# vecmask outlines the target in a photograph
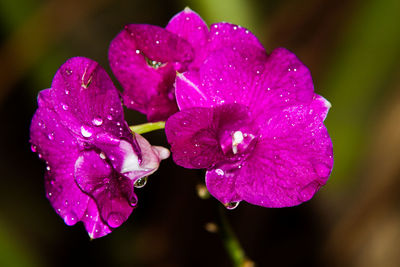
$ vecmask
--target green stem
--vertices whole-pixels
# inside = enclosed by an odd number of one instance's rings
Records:
[[[220,221],[219,219],[219,233],[224,244],[225,248],[235,267],[253,266],[254,263],[246,257],[245,253],[231,227],[225,214],[226,210],[221,205],[219,208]]]
[[[138,125],[130,126],[131,131],[136,132],[134,133],[142,134],[150,132],[155,130],[164,129],[165,127],[165,123],[164,121],[161,121],[157,122],[151,122]]]

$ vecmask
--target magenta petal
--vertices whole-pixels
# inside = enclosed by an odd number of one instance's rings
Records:
[[[102,237],[108,234],[112,231],[110,227],[105,223],[103,221],[100,216],[96,203],[92,198],[89,198],[89,200],[85,214],[82,219],[82,221],[84,224],[86,230],[91,238],[93,239]]]
[[[215,23],[210,26],[209,40],[208,51],[214,51],[223,48],[230,47],[235,50],[248,50],[252,51],[259,50],[264,51],[264,47],[255,35],[253,34],[247,29],[237,25],[224,22],[220,23]]]
[[[178,106],[182,109],[198,106],[209,107],[229,103],[238,103],[246,106],[257,116],[257,114],[291,105],[306,104],[310,103],[314,95],[312,79],[308,69],[298,59],[294,54],[283,48],[278,48],[268,58],[265,53],[261,53],[228,49],[220,49],[209,56],[198,72],[188,72],[178,76],[176,83],[176,95]]]
[[[75,176],[76,182],[82,190],[95,200],[101,218],[109,227],[114,228],[119,226],[127,220],[137,202],[136,194],[133,191],[133,182],[132,180],[117,173],[101,154],[91,150],[81,152],[79,157],[76,162],[75,167]]]
[[[259,85],[261,77],[259,74],[264,70],[265,63],[267,59],[267,54],[262,50],[235,50],[228,48],[216,51],[209,56],[200,69],[198,73],[190,71],[177,76],[176,87],[176,95],[178,106],[182,109],[198,106],[211,107],[224,104],[233,103],[238,103],[250,107],[255,106],[260,99],[260,95],[265,94],[265,87],[262,91]]]
[[[284,48],[276,48],[269,56],[264,69],[261,75],[261,80],[259,85],[255,88],[254,92],[267,91],[267,96],[261,101],[257,101],[258,106],[257,109],[261,111],[267,106],[270,109],[274,109],[278,107],[285,107],[291,105],[308,104],[312,101],[314,94],[314,88],[311,75],[307,67],[291,52]]]
[[[332,170],[333,160],[332,143],[323,122],[322,111],[326,114],[327,108],[326,103],[317,97],[310,106],[299,106],[287,108],[281,112],[277,112],[263,129],[263,136],[247,159],[236,172],[236,191],[246,202],[267,207],[281,207],[297,205],[310,199],[319,188],[325,184]]]
[[[212,166],[216,162],[222,158],[222,151],[220,150],[217,138],[217,134],[213,125],[213,113],[212,109],[204,108],[193,108],[176,113],[167,120],[166,125],[166,134],[168,141],[170,144],[173,157],[175,163],[186,168],[207,168]]]
[[[57,72],[53,81],[53,88],[39,92],[38,103],[39,107],[32,120],[30,131],[32,150],[38,154],[47,164],[47,171],[45,177],[45,186],[48,199],[56,211],[64,220],[67,225],[72,225],[82,220],[89,234],[93,238],[101,237],[111,232],[113,228],[117,227],[127,219],[137,202],[137,198],[133,191],[135,181],[154,172],[158,167],[161,160],[169,157],[169,151],[161,147],[152,147],[143,137],[133,135],[123,117],[122,106],[116,89],[103,69],[94,62],[85,58],[71,58]]]
[[[166,124],[166,133],[168,141],[171,145],[174,160],[177,164],[187,168],[211,168],[219,161],[227,157],[235,160],[236,157],[232,150],[232,136],[235,131],[239,130],[246,135],[255,135],[256,131],[252,124],[245,107],[235,104],[223,105],[216,108],[192,108],[180,111],[169,118]],[[250,139],[245,148],[241,146],[236,148],[236,152],[246,150],[251,140]]]
[[[160,27],[149,25],[145,25],[131,24],[126,26],[124,30],[115,37],[110,46],[109,51],[109,60],[111,68],[116,77],[124,89],[124,104],[129,108],[135,109],[143,113],[147,114],[149,121],[164,120],[170,115],[177,111],[173,87],[176,70],[186,67],[193,57],[193,53],[190,44],[183,39],[172,33]],[[154,61],[155,65],[151,66],[148,62]]]
[[[242,200],[241,196],[237,193],[236,189],[237,171],[240,164],[239,162],[226,162],[221,164],[219,164],[206,172],[206,185],[209,192],[213,196],[226,206],[229,203],[235,202],[239,202]]]
[[[209,30],[206,24],[199,15],[188,8],[185,8],[185,10],[179,13],[172,18],[166,27],[167,30],[173,33],[186,40],[193,47],[195,56],[193,61],[192,61],[189,68],[198,68],[203,61],[206,56],[207,52],[206,46],[207,46]]]
[[[70,59],[60,67],[53,79],[51,94],[52,103],[55,111],[60,117],[61,122],[65,125],[80,139],[86,142],[94,139],[97,133],[107,131],[117,137],[131,138],[130,132],[123,118],[123,111],[118,93],[111,80],[103,68],[99,66],[96,62],[87,58],[80,57],[76,57]],[[123,125],[121,129],[118,128]]]
[[[60,122],[60,118],[52,109],[49,97],[50,89],[40,92],[38,99],[39,107],[32,120],[31,127],[31,136],[32,150],[37,152],[42,159],[46,161],[47,167],[45,178],[45,186],[47,197],[55,210],[64,220],[67,225],[73,225],[80,220],[84,213],[89,198],[76,186],[73,176],[75,160],[77,156],[77,150],[78,144],[68,131]]]

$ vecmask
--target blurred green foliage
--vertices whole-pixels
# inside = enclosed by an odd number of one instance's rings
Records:
[[[394,78],[397,73],[400,59],[400,12],[400,0],[388,0],[382,1],[370,0],[363,2],[355,12],[340,41],[338,49],[332,52],[332,62],[325,74],[326,78],[321,86],[327,93],[327,97],[333,106],[327,120],[327,125],[334,144],[335,162],[333,183],[345,183],[354,182],[355,172],[359,170],[358,163],[363,159],[367,149],[365,145],[370,135],[369,130],[371,118],[380,106],[384,97],[390,90],[389,86],[394,82]]]

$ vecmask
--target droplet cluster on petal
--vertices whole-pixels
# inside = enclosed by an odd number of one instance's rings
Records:
[[[47,197],[55,210],[64,220],[67,225],[73,225],[80,221],[84,223],[85,227],[91,238],[96,238],[106,235],[126,221],[137,203],[137,198],[134,192],[134,187],[144,187],[147,176],[156,171],[161,160],[167,157],[168,153],[157,153],[165,148],[154,148],[146,141],[138,135],[133,136],[123,116],[123,111],[118,92],[104,70],[95,62],[86,58],[77,57],[69,59],[55,74],[51,88],[40,92],[38,99],[38,108],[32,120],[30,132],[32,151],[37,153],[46,163],[45,185]]]
[[[332,143],[323,122],[331,105],[326,100],[314,93],[314,88],[309,70],[294,54],[283,48],[277,48],[269,56],[256,37],[246,29],[226,23],[218,23],[211,26],[209,49],[213,49],[198,69],[192,69],[176,77],[176,98],[180,111],[169,118],[166,124],[166,132],[171,148],[174,161],[181,166],[189,168],[207,168],[206,184],[210,194],[217,198],[229,209],[236,207],[241,200],[265,207],[283,207],[297,205],[310,199],[328,179],[333,165]]]

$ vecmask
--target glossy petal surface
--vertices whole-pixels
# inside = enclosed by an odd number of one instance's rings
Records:
[[[158,147],[153,147],[141,137],[133,136],[123,116],[122,106],[119,97],[118,92],[105,72],[96,62],[86,58],[72,58],[60,67],[54,78],[52,88],[39,92],[38,103],[39,107],[32,120],[31,127],[31,136],[32,150],[38,153],[40,158],[46,161],[47,167],[45,178],[45,186],[48,199],[56,211],[64,220],[67,225],[72,225],[79,221],[83,222],[87,231],[92,238],[98,238],[111,232],[114,228],[119,226],[128,218],[137,202],[137,198],[133,191],[135,181],[154,172],[158,167],[160,160],[168,157],[168,150]]]
[[[310,199],[319,188],[325,184],[333,167],[332,144],[326,129],[323,124],[323,118],[319,115],[328,110],[324,103],[317,98],[310,106],[301,106],[291,107],[272,115],[270,121],[262,131],[262,138],[259,137],[256,145],[243,161],[218,165],[207,172],[206,181],[211,194],[224,203],[243,200],[253,204],[268,207],[283,207],[297,205]]]
[[[175,161],[185,167],[196,168],[198,149],[194,146],[193,138],[211,140],[206,143],[214,149],[202,150],[200,159],[209,159],[197,167],[207,169],[206,184],[211,194],[226,205],[244,200],[253,204],[268,207],[284,207],[297,205],[308,200],[326,183],[333,166],[333,156],[331,140],[323,123],[330,106],[329,102],[314,93],[314,88],[309,71],[294,54],[283,48],[276,49],[268,56],[258,41],[251,33],[234,25],[223,23],[212,27],[214,40],[209,43],[216,45],[226,42],[226,46],[212,51],[198,71],[192,70],[176,76],[176,96],[180,112],[174,115],[167,121],[166,128],[167,135]],[[241,107],[224,118],[224,123],[219,123],[215,116],[220,109],[231,105]],[[210,134],[203,128],[212,129],[214,139],[209,138]],[[232,41],[237,37],[231,32],[236,32],[242,41]],[[191,126],[181,125],[186,121]],[[244,39],[247,34],[250,38]]]
[[[167,31],[174,33],[181,38],[187,41],[192,46],[194,53],[194,57],[189,67],[191,69],[200,67],[206,56],[207,52],[208,39],[209,32],[208,27],[199,15],[188,8],[185,9],[185,10],[179,13],[172,18],[166,27]]]
[[[100,154],[92,150],[89,151],[82,151],[75,163],[75,179],[78,186],[87,194],[93,197],[97,205],[101,220],[106,223],[110,228],[115,228],[121,225],[128,217],[136,204],[136,196],[133,191],[133,180],[123,176],[115,171],[106,160],[102,158]]]
[[[151,25],[131,24],[126,26],[124,30],[115,37],[110,46],[109,51],[109,60],[112,71],[124,89],[124,104],[129,108],[135,109],[146,114],[149,121],[165,120],[170,115],[177,111],[173,85],[176,71],[186,67],[193,57],[193,53],[192,48],[188,42],[174,34],[160,27]]]

